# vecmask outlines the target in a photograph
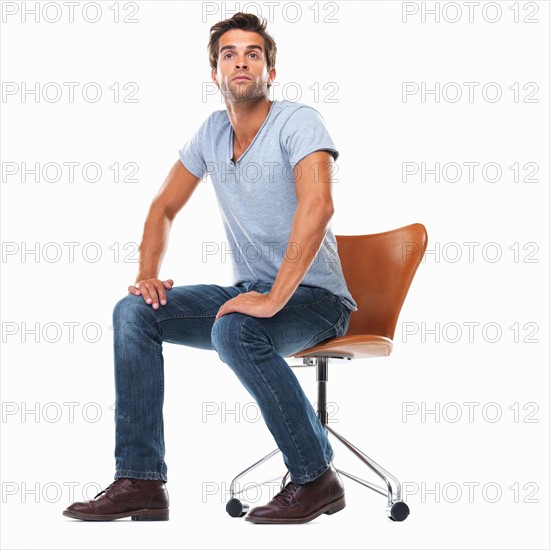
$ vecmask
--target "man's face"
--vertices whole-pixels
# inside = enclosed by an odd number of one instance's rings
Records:
[[[220,37],[219,46],[217,71],[212,70],[212,79],[217,84],[226,100],[233,102],[242,102],[255,101],[268,95],[268,85],[275,77],[275,69],[267,70],[267,61],[263,37],[256,33],[239,29],[233,29],[225,33]]]

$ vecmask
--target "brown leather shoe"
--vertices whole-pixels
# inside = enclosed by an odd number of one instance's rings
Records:
[[[334,468],[330,467],[321,476],[310,482],[302,485],[290,482],[266,505],[252,509],[246,516],[245,520],[257,523],[281,524],[286,523],[303,523],[311,521],[323,513],[332,514],[342,510],[345,506],[344,488],[340,478]]]
[[[160,480],[145,480],[125,478],[119,478],[92,499],[84,502],[76,502],[63,511],[63,515],[75,519],[98,521],[107,521],[119,519],[131,516],[132,520],[169,520],[169,498],[164,482]]]

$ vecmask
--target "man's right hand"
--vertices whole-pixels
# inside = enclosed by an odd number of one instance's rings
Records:
[[[174,281],[170,279],[163,281],[157,278],[150,278],[141,280],[128,287],[128,293],[139,296],[141,295],[145,302],[152,305],[153,309],[159,309],[159,303],[162,305],[166,305],[167,301],[166,291],[172,288]]]

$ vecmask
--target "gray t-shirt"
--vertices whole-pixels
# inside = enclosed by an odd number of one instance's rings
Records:
[[[297,244],[288,244],[297,203],[293,168],[296,164],[310,153],[319,150],[329,150],[336,161],[339,155],[318,111],[310,106],[296,102],[274,100],[264,122],[249,146],[237,161],[233,162],[233,130],[226,110],[219,110],[212,113],[184,146],[178,151],[180,160],[191,173],[203,179],[207,173],[213,184],[228,241],[226,251],[232,258],[234,284],[244,281],[257,281],[274,282],[286,251],[286,259],[299,259],[301,252]],[[318,253],[300,284],[323,288],[338,296],[349,309],[355,311],[357,306],[346,285],[337,251],[337,244],[330,225]]]

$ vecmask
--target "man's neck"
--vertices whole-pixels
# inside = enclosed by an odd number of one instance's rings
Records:
[[[241,148],[246,148],[251,142],[264,122],[269,112],[273,102],[265,97],[256,102],[249,102],[227,103],[227,112],[233,129],[235,144]]]

